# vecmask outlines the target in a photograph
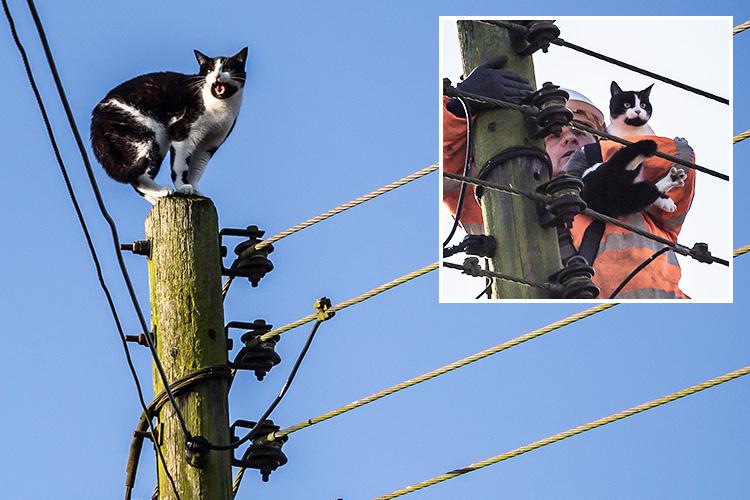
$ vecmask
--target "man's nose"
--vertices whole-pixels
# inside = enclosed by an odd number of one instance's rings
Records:
[[[573,134],[569,128],[565,127],[562,132],[563,142],[563,144],[577,144],[578,142],[578,138]]]

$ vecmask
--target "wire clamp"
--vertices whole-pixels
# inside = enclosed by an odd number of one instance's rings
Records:
[[[151,254],[151,242],[148,240],[137,240],[132,243],[120,243],[120,251],[129,251],[137,255],[142,255],[150,258]]]
[[[480,257],[494,257],[496,250],[496,242],[495,238],[489,235],[467,235],[459,244],[451,247],[445,248],[443,252],[444,258],[463,252]]]
[[[710,264],[714,262],[714,260],[710,252],[706,243],[698,242],[690,249],[689,255],[696,260],[700,262]]]
[[[258,443],[258,441],[268,435],[277,431],[281,428],[274,424],[272,420],[266,419],[254,432],[255,438],[244,453],[241,459],[232,458],[232,465],[239,467],[258,469],[261,474],[263,482],[267,482],[271,473],[281,466],[287,463],[288,459],[282,451],[283,444],[288,440],[288,436],[281,436],[269,442]],[[255,422],[243,420],[237,420],[232,424],[231,429],[234,441],[239,440],[234,430],[238,427],[252,429],[256,426]]]
[[[539,224],[543,227],[563,227],[568,229],[572,228],[574,216],[586,210],[587,206],[580,194],[584,184],[581,179],[564,173],[537,187],[537,192],[552,197],[548,203],[538,203]]]
[[[201,436],[192,436],[185,442],[185,453],[186,461],[192,466],[200,469],[204,468],[208,460],[208,456],[210,451],[210,444],[207,439]]]
[[[280,337],[276,336],[261,341],[260,337],[272,330],[273,325],[268,324],[262,319],[256,319],[253,323],[234,321],[228,323],[224,329],[229,339],[229,329],[235,328],[248,330],[241,336],[241,340],[244,345],[240,350],[232,363],[233,367],[238,370],[253,370],[258,381],[262,381],[267,373],[282,361],[275,348]]]
[[[234,252],[237,256],[234,262],[230,268],[222,267],[222,275],[232,277],[246,277],[253,287],[257,287],[260,280],[268,273],[274,269],[272,262],[268,259],[268,255],[274,251],[273,245],[266,245],[259,249],[255,249],[257,245],[263,241],[260,239],[265,233],[265,231],[259,230],[257,226],[252,225],[245,229],[225,228],[220,231],[220,237],[227,236],[242,236],[248,239],[235,247]]]
[[[327,297],[322,297],[314,302],[314,306],[316,313],[316,317],[318,321],[325,321],[331,318],[335,315],[335,311],[331,310],[332,308],[331,300]]]

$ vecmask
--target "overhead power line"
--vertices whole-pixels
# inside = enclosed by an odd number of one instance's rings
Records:
[[[76,143],[101,214],[106,221],[109,227],[119,268],[126,286],[132,304],[143,332],[146,333],[145,339],[151,353],[154,364],[165,388],[179,424],[187,442],[192,441],[192,436],[187,427],[183,416],[169,388],[170,385],[150,335],[147,333],[150,331],[140,306],[122,255],[117,228],[104,203],[85,147],[77,126],[52,54],[42,23],[35,6],[33,0],[26,0],[42,45],[49,68],[52,74],[57,91],[72,133]]]
[[[407,184],[437,170],[438,168],[438,163],[434,163],[422,169],[367,194],[354,199],[319,215],[311,218],[277,234],[272,236],[256,245],[254,249],[255,251],[293,234],[336,215],[382,195]],[[234,278],[230,277],[225,281],[222,291],[223,296],[225,296]]]
[[[135,369],[124,331],[112,297],[103,275],[102,268],[88,228],[59,149],[47,112],[35,79],[24,47],[18,35],[13,17],[10,11],[6,0],[2,0],[4,12],[9,25],[12,37],[21,57],[27,77],[42,117],[48,137],[65,184],[68,195],[73,205],[78,220],[83,232],[85,240],[95,268],[100,287],[104,294],[120,338],[129,370],[134,382],[140,405],[145,412],[147,408],[139,378]],[[149,419],[149,432],[165,471],[178,499],[180,498],[174,481],[167,467],[159,442],[155,437],[157,432]]]
[[[750,28],[750,21],[747,21],[733,28],[733,32],[732,30],[733,35],[736,35]]]
[[[378,497],[374,500],[388,500],[408,494],[442,482],[523,454],[608,424],[652,409],[746,375],[750,372],[750,365],[737,370],[692,386],[657,399],[588,423],[579,426],[518,448],[446,473],[441,475]]]
[[[584,54],[609,63],[658,80],[690,92],[724,104],[729,104],[728,99],[716,95],[656,73],[577,45],[558,37],[549,41],[550,43],[571,49]],[[516,32],[525,33],[529,33],[529,28],[516,22],[510,21],[485,20],[480,22],[506,28]]]
[[[375,296],[430,272],[438,268],[438,262],[436,262],[379,286],[374,289],[338,304],[331,307],[330,312],[338,312],[346,308],[369,299]],[[305,324],[313,321],[317,318],[317,314],[311,314],[298,320],[271,331],[258,337],[258,341],[262,342]]]
[[[743,132],[733,137],[733,144],[736,144],[750,137],[750,130]]]
[[[602,214],[591,209],[587,208],[581,213],[594,218],[612,224],[667,246],[680,255],[689,256],[701,261],[695,249],[672,241],[639,228],[623,222],[618,219]],[[479,179],[443,172],[444,177],[477,185],[489,189],[516,195],[522,196],[534,201],[544,203],[550,201],[549,197],[538,193],[521,190],[510,186],[505,186],[492,183]],[[715,262],[725,266],[729,265],[728,261],[719,257],[711,256],[711,262]]]

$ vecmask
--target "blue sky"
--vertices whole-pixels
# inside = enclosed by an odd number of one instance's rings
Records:
[[[382,2],[358,5],[342,2],[226,3],[133,1],[127,3],[37,2],[81,131],[86,132],[91,109],[111,87],[137,74],[159,70],[194,71],[193,48],[211,55],[232,53],[249,45],[248,84],[238,126],[210,164],[201,187],[217,206],[222,227],[260,226],[273,234],[438,160],[438,15],[562,15],[560,3],[535,2],[533,7],[499,2]],[[371,498],[747,365],[750,349],[742,312],[749,305],[747,256],[735,261],[734,305],[622,305],[534,341],[295,434],[284,447],[290,462],[263,484],[255,473],[246,475],[238,498],[289,499]],[[0,200],[5,238],[2,252],[4,347],[0,352],[0,395],[4,404],[0,424],[6,431],[6,450],[0,459],[5,497],[17,499],[93,499],[121,497],[130,436],[140,412],[123,353],[7,27],[0,41],[4,64],[2,146],[7,186]],[[750,497],[748,379],[740,379],[672,404],[411,495],[414,499],[549,498],[710,498],[737,499]],[[584,309],[577,305],[439,305],[436,273],[431,274],[342,312],[322,326],[294,385],[273,418],[286,427]],[[313,301],[324,294],[339,302],[437,260],[438,177],[434,174],[278,243],[273,258],[276,269],[254,290],[245,282],[234,283],[224,308],[226,321],[263,318],[278,327],[310,313]],[[11,7],[30,56],[127,331],[135,334],[139,328],[115,268],[108,232],[98,213],[57,101],[24,2],[12,0]],[[279,389],[310,327],[286,333],[278,346],[284,361],[259,384],[247,373],[235,383],[230,395],[231,419],[257,417]],[[578,3],[566,15],[735,15],[735,25],[750,18],[750,8],[728,1],[713,1],[708,8],[694,2],[633,2],[611,9]],[[99,169],[97,176],[124,242],[141,238],[148,206],[127,187],[111,182]],[[747,57],[750,52],[750,31],[735,37],[735,134],[750,128]],[[145,446],[134,498],[149,498],[155,479],[153,453]],[[750,243],[750,231],[742,216],[750,203],[740,192],[735,198],[734,247]],[[143,308],[148,309],[147,267],[141,257],[126,257]],[[735,146],[736,186],[746,185],[750,140]],[[150,387],[150,360],[144,348],[132,346],[143,385]],[[684,54],[697,71],[707,54]]]

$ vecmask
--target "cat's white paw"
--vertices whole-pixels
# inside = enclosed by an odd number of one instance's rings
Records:
[[[174,191],[171,187],[165,186],[166,187],[162,187],[158,194],[155,196],[159,197],[163,197],[171,195]]]
[[[184,184],[178,187],[177,188],[177,192],[181,194],[191,195],[194,194],[194,189],[192,185],[190,184]]]
[[[669,198],[658,198],[654,203],[657,207],[666,212],[671,213],[676,211],[677,207],[673,200]]]

